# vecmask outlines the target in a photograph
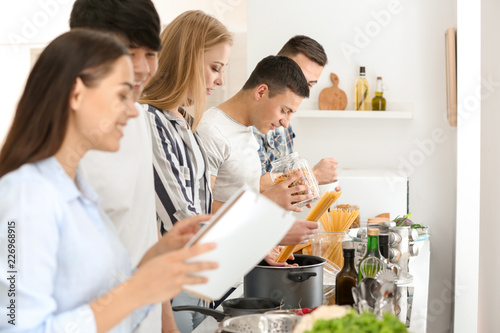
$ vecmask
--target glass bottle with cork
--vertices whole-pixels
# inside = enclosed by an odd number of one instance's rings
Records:
[[[383,269],[383,265],[382,256],[380,252],[379,245],[379,228],[368,228],[368,239],[367,244],[366,253],[363,258],[359,261],[358,274],[358,282],[367,277],[374,277],[379,271]]]
[[[375,111],[385,111],[386,109],[386,100],[383,96],[383,88],[382,77],[378,76],[377,79],[376,87],[375,96],[372,100],[372,110]]]
[[[357,282],[358,274],[357,274],[354,262],[355,252],[354,248],[344,248],[343,251],[344,260],[344,264],[342,270],[338,273],[336,277],[335,294],[335,304],[340,305],[354,305],[354,299],[352,293],[352,288],[356,286]]]
[[[369,93],[369,87],[368,82],[366,78],[365,67],[361,65],[360,69],[360,73],[355,88],[355,110],[360,111],[369,111],[369,99],[368,101]]]

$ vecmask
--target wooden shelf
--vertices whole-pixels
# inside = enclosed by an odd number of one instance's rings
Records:
[[[412,111],[366,111],[344,110],[298,110],[292,117],[299,118],[325,118],[348,119],[412,119],[413,115]]]

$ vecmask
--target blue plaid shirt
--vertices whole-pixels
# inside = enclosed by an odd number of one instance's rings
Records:
[[[288,128],[280,127],[276,128],[276,129],[265,134],[260,133],[254,126],[253,128],[253,132],[258,142],[260,147],[258,151],[261,163],[261,174],[264,175],[272,169],[271,162],[281,157],[293,153],[293,140],[295,135],[290,124]]]

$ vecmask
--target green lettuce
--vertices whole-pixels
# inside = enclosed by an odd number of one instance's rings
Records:
[[[365,312],[359,315],[353,310],[340,318],[331,319],[327,320],[323,319],[315,322],[312,330],[307,331],[304,333],[328,333],[332,332],[339,333],[408,333],[406,326],[398,320],[398,319],[394,314],[388,313],[383,313],[383,319],[376,318],[374,314],[370,312]]]

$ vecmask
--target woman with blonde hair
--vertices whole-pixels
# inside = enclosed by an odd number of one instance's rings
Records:
[[[159,54],[158,70],[145,88],[140,100],[144,108],[149,111],[148,116],[152,131],[154,156],[155,184],[157,195],[157,213],[162,232],[168,231],[177,220],[202,213],[209,213],[211,209],[211,195],[209,179],[206,169],[205,156],[201,141],[195,131],[205,109],[207,97],[219,86],[224,84],[223,72],[227,65],[233,38],[225,26],[215,18],[199,10],[184,12],[171,22],[160,35],[163,47]],[[184,107],[193,107],[194,117],[187,112]]]
[[[212,197],[207,157],[201,141],[195,130],[206,107],[207,96],[224,83],[223,73],[227,66],[233,38],[225,26],[215,18],[199,10],[183,12],[169,24],[161,34],[162,47],[158,60],[158,70],[145,88],[140,100],[146,112],[151,131],[153,144],[153,161],[155,181],[157,218],[162,234],[168,232],[178,220],[200,214],[211,213]],[[190,332],[206,317],[199,313],[184,311],[174,313],[177,325],[181,332]],[[205,305],[203,301],[186,293],[182,293],[173,301],[172,306],[183,305]],[[184,107],[193,107],[194,117],[185,111]]]

